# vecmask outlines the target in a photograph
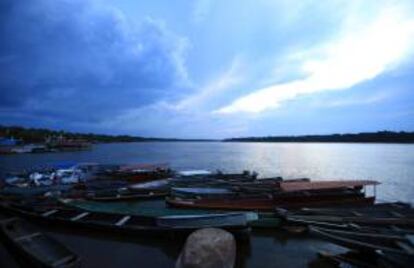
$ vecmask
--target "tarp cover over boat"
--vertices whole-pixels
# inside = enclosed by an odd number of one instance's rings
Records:
[[[381,183],[371,180],[345,180],[343,181],[306,181],[290,182],[286,181],[280,183],[280,187],[283,191],[288,192],[300,191],[315,190],[334,189],[343,188],[360,187],[370,185],[377,185]]]
[[[187,170],[183,171],[180,171],[179,170],[178,175],[186,177],[184,176],[198,176],[209,175],[213,174],[209,171],[205,170]]]

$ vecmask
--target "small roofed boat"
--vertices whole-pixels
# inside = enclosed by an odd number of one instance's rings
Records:
[[[362,191],[363,187],[369,185],[377,185],[376,181],[318,181],[314,182],[308,181],[298,182],[280,183],[280,189],[270,194],[264,195],[264,197],[248,197],[239,196],[232,198],[214,198],[196,199],[166,198],[167,204],[177,207],[188,208],[242,210],[255,210],[272,211],[275,207],[288,208],[314,207],[335,206],[368,205],[374,204],[375,196],[365,196],[365,192]]]
[[[205,222],[191,218],[182,218],[179,223],[168,226],[163,219],[158,220],[158,217],[142,216],[122,214],[95,212],[61,206],[52,208],[48,207],[42,208],[41,206],[37,207],[21,205],[20,204],[0,202],[0,208],[9,212],[18,214],[36,220],[63,225],[95,229],[113,232],[124,233],[129,235],[150,236],[174,236],[187,235],[196,229],[207,226]],[[221,217],[213,217],[210,222],[210,227],[215,227],[222,228],[231,232],[240,237],[244,237],[249,232],[248,217],[246,216],[242,217],[235,214],[228,215],[224,212]]]
[[[344,247],[364,252],[375,252],[380,251],[386,254],[400,255],[398,256],[407,257],[414,261],[414,235],[387,235],[375,233],[370,233],[356,232],[337,230],[312,226],[308,228],[312,234]]]
[[[20,256],[24,258],[24,262],[31,267],[80,267],[80,258],[66,247],[51,237],[42,233],[37,231],[33,226],[21,219],[15,218],[8,218],[10,219],[1,220],[0,223],[2,236],[4,237],[10,249],[13,249]]]

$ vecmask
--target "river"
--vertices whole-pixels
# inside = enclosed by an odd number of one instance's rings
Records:
[[[57,161],[93,162],[102,163],[168,163],[173,169],[218,169],[228,172],[239,172],[243,170],[253,170],[259,173],[259,177],[281,176],[287,179],[304,177],[323,180],[334,179],[370,179],[380,181],[381,185],[377,187],[377,201],[393,201],[414,202],[414,145],[398,144],[293,143],[235,143],[213,142],[147,142],[141,143],[95,144],[92,150],[77,152],[14,155],[0,156],[0,172],[19,170]],[[72,248],[82,256],[86,267],[172,267],[182,244],[174,241],[144,241],[137,239],[110,237],[106,235],[63,230],[56,226],[57,230],[41,227]],[[252,235],[249,245],[239,246],[238,267],[275,267],[277,263],[283,267],[307,267],[308,261],[314,258],[319,250],[332,249],[332,245],[317,240],[300,237],[288,238],[282,233],[269,233],[257,232]],[[7,255],[4,249],[0,249],[0,256]],[[7,262],[7,266],[13,266],[11,262]]]

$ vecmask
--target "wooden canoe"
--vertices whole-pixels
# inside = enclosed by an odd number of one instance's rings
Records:
[[[353,222],[349,223],[345,223],[336,222],[336,223],[320,221],[310,220],[292,217],[283,218],[288,221],[287,222],[304,226],[312,226],[337,230],[349,231],[373,233],[384,234],[397,235],[414,234],[414,229],[404,228],[398,227],[394,225],[385,225],[381,226],[375,225],[377,226],[358,224]]]
[[[294,211],[294,214],[299,215],[310,215],[348,217],[362,216],[371,217],[378,217],[385,218],[389,217],[398,218],[414,218],[414,210],[409,204],[398,202],[394,203],[379,203],[371,206],[361,207],[331,208],[303,208],[297,211]]]
[[[18,254],[25,259],[25,263],[29,263],[31,267],[80,267],[80,260],[78,256],[63,245],[51,237],[40,232],[23,220],[16,218],[9,218],[0,222],[1,229],[1,233],[9,248],[14,250]]]
[[[313,216],[291,215],[286,218],[290,221],[301,221],[299,220],[306,221],[322,222],[331,223],[347,223],[351,224],[351,223],[363,225],[384,226],[398,226],[406,228],[414,228],[414,218],[385,217],[376,217],[360,216],[346,217],[317,215]]]
[[[385,253],[396,254],[404,256],[409,256],[414,262],[414,247],[411,236],[393,235],[385,235],[374,233],[353,232],[310,226],[309,228],[310,232],[318,236],[341,246],[355,250],[371,252],[380,251]]]
[[[141,216],[133,215],[93,212],[75,208],[59,207],[45,209],[41,207],[20,206],[20,205],[8,203],[0,203],[0,208],[4,210],[37,220],[56,223],[60,225],[65,225],[96,229],[104,231],[126,233],[131,235],[154,236],[162,236],[187,235],[197,229],[205,226],[205,224],[198,225],[197,222],[192,222],[191,217],[181,224],[174,226],[164,226],[157,223],[157,217]],[[208,227],[216,227],[225,229],[236,235],[243,236],[248,235],[249,227],[246,220],[233,221],[227,221],[227,217],[222,217],[221,220],[216,220]]]

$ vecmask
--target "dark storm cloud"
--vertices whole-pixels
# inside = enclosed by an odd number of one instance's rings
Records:
[[[141,18],[141,25],[134,25],[117,10],[92,4],[87,1],[57,1],[53,0],[29,1],[3,0],[0,5],[0,113],[3,117],[13,113],[17,114],[28,113],[32,116],[46,117],[68,121],[99,121],[101,117],[111,116],[131,107],[138,107],[156,100],[175,87],[179,87],[186,83],[186,75],[181,57],[184,41],[166,30],[163,25],[153,20]]]

